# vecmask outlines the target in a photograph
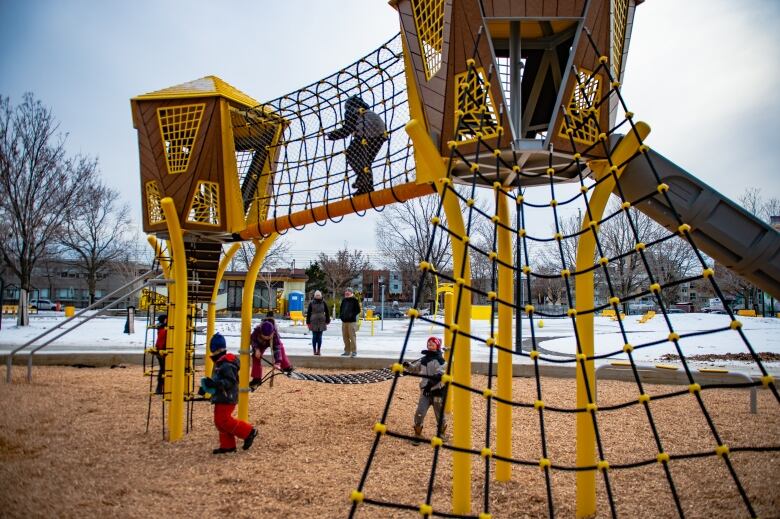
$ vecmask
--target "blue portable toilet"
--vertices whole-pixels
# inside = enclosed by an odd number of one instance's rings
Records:
[[[288,312],[298,311],[303,312],[304,293],[300,291],[291,291],[288,295]]]

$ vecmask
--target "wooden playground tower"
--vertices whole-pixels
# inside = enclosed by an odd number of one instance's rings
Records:
[[[442,196],[448,183],[476,183],[498,192],[516,191],[529,186],[574,180],[587,168],[596,180],[612,175],[591,191],[590,215],[581,222],[584,230],[603,217],[604,208],[627,159],[640,151],[650,127],[638,121],[635,131],[615,145],[599,128],[612,128],[618,107],[613,95],[605,106],[598,103],[607,91],[619,87],[625,67],[635,8],[642,0],[492,0],[392,0],[400,21],[410,115],[406,130],[414,146],[416,178],[413,182],[271,219],[256,195],[273,190],[277,145],[288,121],[214,76],[132,98],[133,125],[138,130],[144,231],[166,241],[171,260],[167,274],[174,287],[171,293],[169,348],[173,350],[169,418],[171,442],[182,437],[182,403],[185,398],[185,348],[193,341],[180,302],[209,304],[207,345],[214,329],[216,291],[223,271],[236,249],[236,242],[219,260],[223,243],[252,239],[257,249],[244,284],[242,323],[239,418],[248,418],[249,342],[253,290],[262,259],[280,231],[342,215],[434,193],[441,195],[450,230],[461,236],[468,236],[458,200]],[[452,239],[452,253],[457,282],[447,312],[446,346],[454,350],[452,381],[470,388],[471,373],[469,341],[471,302],[464,289],[471,281],[468,248],[464,241]],[[507,196],[497,196],[497,229],[498,288],[493,297],[500,301],[514,301],[513,257]],[[593,357],[593,274],[576,277],[576,325],[585,357]],[[453,452],[452,512],[467,515],[471,509],[471,458],[467,452]],[[472,448],[471,393],[452,386],[454,447]],[[597,460],[593,427],[588,413],[577,413],[577,466],[594,466]],[[596,472],[577,471],[577,516],[589,516],[596,512]],[[496,455],[511,458],[512,406],[497,404]],[[587,407],[596,382],[593,361],[582,360],[583,369],[577,369],[577,407]],[[512,355],[499,350],[497,396],[511,402]],[[494,343],[513,346],[513,307],[501,303],[498,310],[498,332]],[[577,271],[592,265],[595,246],[591,233],[584,233],[578,248]],[[236,155],[251,152],[250,172],[239,182]],[[260,149],[249,149],[252,134],[262,133],[274,145]],[[511,476],[511,464],[497,460],[496,479],[507,482]],[[494,151],[477,157],[486,144]],[[538,176],[519,176],[521,170]],[[189,287],[192,278],[201,284]]]

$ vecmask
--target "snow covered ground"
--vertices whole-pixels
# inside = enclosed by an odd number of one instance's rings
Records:
[[[134,334],[124,334],[125,319],[120,317],[97,317],[68,333],[43,349],[40,353],[141,353],[153,340],[154,330],[147,330],[145,319],[136,319]],[[669,316],[673,330],[681,336],[680,345],[684,355],[715,355],[747,353],[748,349],[737,331],[729,329],[728,315],[694,314],[673,314]],[[640,362],[658,362],[667,354],[677,354],[674,345],[667,340],[670,330],[662,316],[658,315],[646,323],[638,323],[639,316],[628,316],[623,322],[627,341],[635,347],[635,359]],[[372,335],[371,322],[364,322],[358,334],[358,357],[397,359],[407,334],[408,319],[387,319],[383,326],[379,320],[374,322]],[[545,358],[563,360],[571,359],[577,348],[570,319],[544,319],[542,323],[535,321],[534,332],[538,347]],[[18,328],[12,318],[4,317],[0,333],[0,354],[13,350],[65,320],[62,313],[43,312],[31,317],[30,327]],[[741,318],[745,335],[755,351],[780,355],[780,318]],[[601,355],[617,352],[615,356],[597,363],[627,358],[622,351],[625,341],[618,323],[607,318],[595,317],[595,354]],[[281,332],[288,355],[311,355],[310,335],[305,326],[292,326],[289,321],[279,320]],[[429,335],[442,336],[443,331],[440,325],[416,321],[411,333],[406,357],[417,357]],[[343,350],[340,325],[336,320],[325,333],[322,354],[328,356],[338,356]],[[240,319],[219,319],[215,328],[228,339],[229,350],[239,349]],[[755,363],[716,359],[693,362],[696,367],[725,367],[751,373],[759,373]],[[489,357],[489,349],[475,340],[472,347],[472,359],[485,362]],[[484,338],[489,336],[490,322],[472,321],[472,335]],[[522,334],[524,351],[530,348],[530,323],[524,318]],[[780,373],[780,361],[769,361],[764,364],[771,373]],[[517,356],[515,363],[529,363],[529,358]],[[203,335],[198,335],[198,350],[203,351]],[[657,341],[662,341],[655,345],[642,346]],[[72,327],[73,321],[62,328]],[[47,339],[60,333],[55,331]],[[205,329],[205,321],[199,328]]]

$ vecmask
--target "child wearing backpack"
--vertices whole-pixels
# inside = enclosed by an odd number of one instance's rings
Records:
[[[211,394],[211,402],[214,406],[214,423],[219,433],[220,444],[219,448],[213,450],[213,454],[222,454],[236,452],[236,437],[243,439],[243,450],[249,449],[258,433],[257,429],[245,421],[236,419],[232,415],[238,401],[238,376],[240,364],[239,358],[235,355],[226,351],[226,342],[224,337],[217,332],[212,338],[209,345],[210,356],[214,364],[212,377],[205,377],[201,379],[201,393]]]
[[[442,346],[439,338],[432,336],[427,339],[426,350],[422,350],[423,357],[412,362],[404,361],[403,366],[409,373],[422,375],[420,382],[420,395],[414,418],[415,445],[419,444],[422,438],[424,420],[429,408],[433,406],[437,421],[442,420],[439,424],[442,438],[446,431],[446,419],[443,409],[446,396],[446,388],[441,381],[442,376],[445,372],[445,361],[442,354]]]

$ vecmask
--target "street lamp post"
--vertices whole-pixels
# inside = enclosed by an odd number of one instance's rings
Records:
[[[384,320],[385,319],[384,314],[384,279],[382,275],[378,279],[380,285],[381,297],[381,308],[380,312],[381,317],[380,330],[384,331],[383,330]]]

